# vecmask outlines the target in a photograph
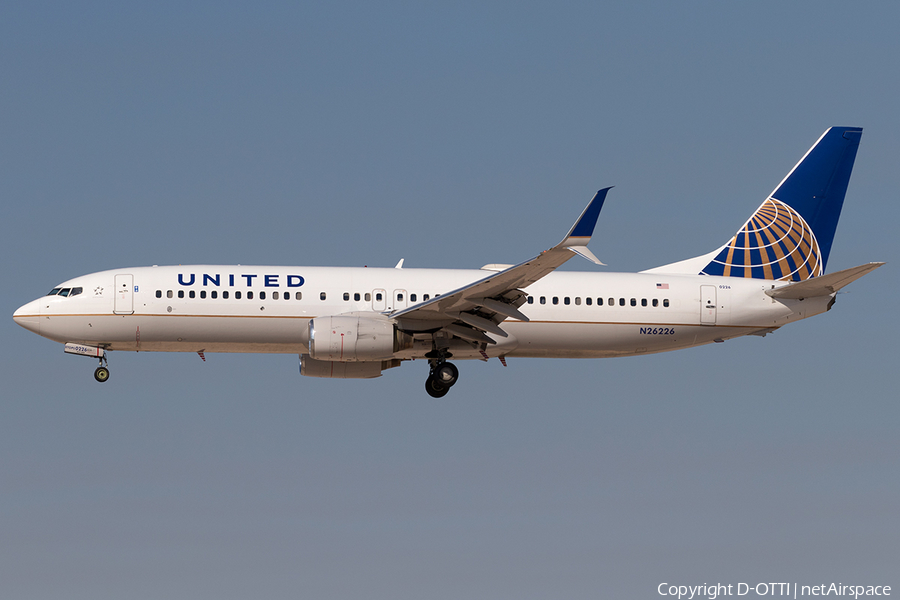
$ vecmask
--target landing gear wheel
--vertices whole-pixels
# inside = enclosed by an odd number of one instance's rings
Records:
[[[433,377],[429,376],[426,380],[425,385],[426,392],[433,398],[440,398],[446,395],[449,390],[449,386],[444,385],[443,383]]]
[[[430,376],[447,388],[451,387],[458,381],[459,373],[458,368],[452,363],[445,362],[435,367]]]
[[[101,383],[105,382],[109,379],[110,373],[108,368],[100,366],[95,370],[94,375],[95,380]]]
[[[456,366],[443,360],[437,361],[433,362],[428,378],[425,383],[426,390],[429,395],[434,398],[440,398],[446,395],[451,387],[458,381],[459,376],[459,372]]]

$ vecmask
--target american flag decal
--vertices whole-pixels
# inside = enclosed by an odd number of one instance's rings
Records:
[[[664,289],[669,289],[669,284],[665,283],[657,283],[656,286],[657,289],[661,289],[666,290]]]

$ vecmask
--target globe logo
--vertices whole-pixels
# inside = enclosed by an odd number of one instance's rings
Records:
[[[804,219],[788,205],[774,198],[768,198],[730,241],[703,270],[701,274],[779,280],[802,281],[822,274],[821,256],[818,243],[812,230]]]

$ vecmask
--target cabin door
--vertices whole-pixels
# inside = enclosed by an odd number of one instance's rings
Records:
[[[133,275],[129,274],[120,274],[115,276],[115,295],[114,314],[133,314]]]

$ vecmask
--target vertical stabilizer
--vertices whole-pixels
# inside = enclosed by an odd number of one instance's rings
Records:
[[[710,254],[650,270],[656,272],[700,273],[710,275],[793,281],[801,281],[823,274],[828,259],[861,136],[862,128],[833,127],[827,130],[729,242]]]

